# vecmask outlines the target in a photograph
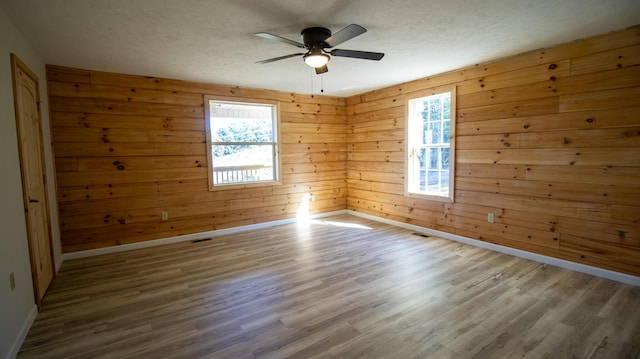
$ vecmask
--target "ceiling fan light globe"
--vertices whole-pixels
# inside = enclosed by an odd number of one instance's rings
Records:
[[[308,54],[303,57],[306,64],[310,66],[311,67],[316,68],[324,66],[328,63],[329,59],[329,56],[325,54]]]

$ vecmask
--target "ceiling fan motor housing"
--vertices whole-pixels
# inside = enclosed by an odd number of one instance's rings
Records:
[[[304,43],[307,48],[317,47],[324,48],[331,47],[324,41],[330,37],[332,33],[329,29],[321,27],[311,27],[305,29],[301,31],[301,37]]]

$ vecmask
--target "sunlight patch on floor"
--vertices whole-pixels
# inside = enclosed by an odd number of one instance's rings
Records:
[[[364,229],[371,230],[372,228],[359,224],[355,223],[342,222],[332,221],[328,221],[314,220],[310,222],[314,224],[318,224],[329,225],[339,227],[349,228]]]
[[[308,228],[310,224],[328,225],[337,227],[372,230],[372,228],[359,224],[346,222],[334,221],[312,220],[309,211],[309,203],[311,198],[311,194],[307,193],[303,198],[300,204],[298,209],[296,218],[298,227],[298,233],[300,234],[304,232],[304,228]]]
[[[311,196],[308,192],[303,198],[297,211],[297,216],[296,216],[298,225],[299,224],[309,224],[311,220],[311,217],[309,211],[309,203]]]

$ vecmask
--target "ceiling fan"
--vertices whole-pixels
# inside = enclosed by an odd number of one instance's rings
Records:
[[[327,64],[330,59],[330,55],[338,57],[345,57],[380,61],[383,57],[385,53],[350,50],[335,49],[328,51],[325,49],[330,49],[338,45],[366,32],[367,30],[361,26],[352,23],[333,35],[329,29],[322,27],[311,27],[303,29],[301,32],[302,43],[279,36],[264,32],[257,33],[254,35],[267,39],[277,41],[292,45],[308,51],[267,59],[255,63],[263,64],[285,59],[298,56],[302,56],[306,64],[316,69],[316,74],[320,74],[328,72]]]

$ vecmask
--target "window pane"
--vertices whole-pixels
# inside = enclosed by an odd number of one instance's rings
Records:
[[[439,192],[439,185],[438,187],[439,181],[439,172],[441,171],[433,170],[429,170],[427,174],[427,189],[428,191]]]
[[[441,169],[446,170],[450,169],[449,168],[449,148],[441,148]]]
[[[218,184],[223,183],[274,181],[273,160],[273,145],[267,145],[212,145],[214,183]]]
[[[439,169],[439,163],[438,159],[439,155],[439,149],[437,148],[430,148],[428,149],[429,153],[429,169]]]
[[[228,166],[268,165],[272,167],[272,144],[265,145],[212,145],[213,155],[213,167]]]
[[[443,122],[443,139],[442,143],[448,144],[449,142],[450,144],[450,121],[447,121]]]
[[[425,109],[420,113],[421,117],[418,119],[416,119],[417,125],[416,129],[421,132],[421,144],[425,144],[428,143],[428,137],[429,139],[428,130],[428,125],[429,121],[428,112],[427,102],[421,102],[421,106]]]
[[[441,130],[442,122],[438,121],[436,122],[430,122],[429,125],[429,134],[430,132],[429,140],[428,144],[440,144],[441,142]]]
[[[426,126],[427,121],[428,123],[429,117],[429,101],[420,101],[418,105],[416,106],[420,106],[423,109],[421,113],[420,113],[422,118],[425,120],[424,122]]]
[[[212,142],[273,142],[273,106],[269,105],[229,103],[215,102],[211,101],[210,104],[211,128]]]
[[[440,187],[439,191],[442,192],[448,192],[449,186],[449,171],[440,171]]]
[[[440,120],[442,115],[441,110],[441,100],[438,98],[429,101],[429,105],[430,121],[438,121]]]
[[[422,148],[417,151],[418,155],[417,156],[418,164],[418,168],[421,169],[426,169],[426,161],[427,155],[426,153],[427,149],[423,148]]]
[[[448,96],[443,98],[443,116],[442,114],[443,119],[448,120],[451,118],[450,111],[451,104],[450,103],[450,96]]]
[[[273,142],[272,123],[272,119],[241,119],[215,118],[211,121],[212,127],[212,142]]]

